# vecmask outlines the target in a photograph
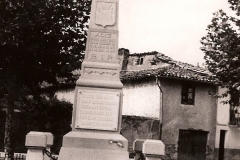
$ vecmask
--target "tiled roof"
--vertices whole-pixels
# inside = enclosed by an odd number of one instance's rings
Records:
[[[211,73],[207,70],[203,68],[189,64],[172,60],[171,58],[164,55],[164,54],[159,53],[157,54],[156,55],[156,61],[159,59],[165,61],[165,62],[170,65],[167,66],[155,69],[150,69],[134,71],[127,70],[125,71],[121,71],[121,80],[134,80],[147,78],[154,77],[163,77],[176,78],[181,79],[198,81],[205,82],[213,82],[212,78],[211,77]]]
[[[177,78],[191,80],[207,82],[213,82],[210,74],[208,73],[204,73],[198,72],[185,68],[180,67],[176,65],[172,65],[165,67],[161,68],[144,70],[134,71],[121,71],[121,80],[134,80],[147,78],[154,77],[162,77]]]
[[[157,59],[160,59],[169,63],[173,62],[173,59],[161,53],[157,53],[156,56]]]
[[[155,55],[159,53],[156,51],[152,51],[154,52],[148,52],[138,53],[134,53],[128,55],[130,56],[137,56],[150,55]]]

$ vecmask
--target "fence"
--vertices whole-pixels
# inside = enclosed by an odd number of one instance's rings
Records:
[[[14,153],[14,160],[26,160],[26,153]],[[4,152],[0,152],[0,160],[4,160],[5,156],[5,153]]]
[[[26,153],[14,153],[14,160],[26,160]],[[4,152],[0,152],[0,160],[4,160],[5,154]],[[58,159],[58,155],[51,155],[56,159]]]

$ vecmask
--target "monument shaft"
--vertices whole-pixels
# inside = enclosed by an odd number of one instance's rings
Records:
[[[81,75],[79,79],[76,83],[72,121],[72,131],[67,134],[63,137],[63,144],[59,156],[59,160],[128,160],[128,141],[120,134],[121,124],[122,102],[122,90],[123,86],[119,78],[120,64],[117,58],[118,52],[118,14],[119,0],[92,0],[89,30],[88,29],[88,34],[85,59],[82,64]]]

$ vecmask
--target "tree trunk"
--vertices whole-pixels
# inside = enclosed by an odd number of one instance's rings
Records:
[[[13,97],[9,96],[8,97],[8,103],[6,107],[6,113],[5,130],[4,145],[5,159],[3,160],[14,160],[13,142],[13,124],[14,108],[14,102]]]

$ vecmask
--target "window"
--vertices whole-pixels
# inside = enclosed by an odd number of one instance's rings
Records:
[[[239,127],[240,127],[240,106],[239,101],[240,103],[240,98],[239,91],[235,90],[231,90],[230,93],[230,99],[229,103],[230,107],[230,118],[229,125],[233,125]]]
[[[183,104],[190,105],[194,105],[195,93],[195,88],[194,86],[186,85],[182,85],[182,96],[181,103]]]
[[[239,125],[240,121],[240,110],[239,106],[236,106],[230,105],[230,118],[229,125]]]
[[[142,57],[138,57],[136,60],[135,65],[142,65],[143,63],[144,58]]]
[[[143,63],[143,57],[141,57],[139,61],[139,65],[142,65]]]

